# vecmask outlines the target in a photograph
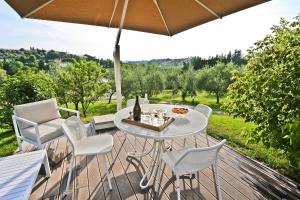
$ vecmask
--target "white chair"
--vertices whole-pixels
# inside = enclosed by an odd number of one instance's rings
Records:
[[[207,120],[209,120],[212,114],[212,109],[208,106],[202,104],[198,104],[194,109],[200,112],[205,115],[206,118],[207,116]],[[209,143],[207,132],[207,125],[206,128],[201,132],[204,133],[206,138],[207,144],[207,146],[210,146]],[[195,145],[197,146],[196,136],[194,137],[195,141]]]
[[[12,115],[12,119],[16,136],[18,143],[20,152],[22,150],[22,146],[21,141],[25,141],[34,145],[38,147],[38,149],[42,149],[44,145],[64,135],[61,128],[61,124],[63,123],[64,119],[62,119],[59,110],[62,110],[70,112],[75,113],[78,118],[80,118],[79,111],[59,107],[58,108],[56,98],[35,102],[19,105],[14,106],[14,115]]]
[[[87,127],[76,117],[72,116],[64,121],[62,125],[63,131],[67,137],[72,147],[72,153],[71,162],[69,168],[69,172],[67,184],[65,194],[66,195],[68,194],[70,181],[75,158],[76,156],[89,155],[93,155],[100,154],[104,156],[105,161],[104,166],[110,190],[112,189],[111,180],[110,182],[109,165],[107,155],[107,153],[111,152],[113,145],[113,136],[106,134],[99,135],[87,136]]]
[[[222,199],[221,192],[220,183],[218,178],[217,169],[218,154],[223,145],[225,144],[226,140],[222,140],[221,142],[215,145],[210,147],[196,148],[186,148],[179,150],[172,151],[163,153],[161,156],[161,165],[165,163],[174,171],[176,178],[176,183],[175,183],[177,194],[177,199],[180,200],[180,188],[179,177],[182,175],[194,173],[198,171],[202,170],[210,166],[212,166],[215,181],[215,185],[218,199]],[[158,188],[159,182],[157,179],[155,187],[156,192]],[[160,167],[159,166],[158,176],[156,177],[160,177],[161,173]]]

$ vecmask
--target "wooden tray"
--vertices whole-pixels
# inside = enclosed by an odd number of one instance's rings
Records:
[[[122,123],[123,122],[134,125],[145,128],[160,132],[161,131],[176,119],[172,118],[173,117],[164,117],[164,123],[162,125],[158,126],[153,125],[146,123],[144,123],[140,121],[136,121],[131,118],[128,118],[122,119]]]

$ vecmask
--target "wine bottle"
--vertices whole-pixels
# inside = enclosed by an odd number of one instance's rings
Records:
[[[133,110],[133,117],[135,121],[140,121],[141,119],[141,108],[139,104],[139,98],[140,97],[136,96],[136,100]]]

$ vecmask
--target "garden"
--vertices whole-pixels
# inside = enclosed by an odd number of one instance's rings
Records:
[[[239,152],[266,164],[272,168],[300,183],[300,56],[300,16],[289,22],[282,19],[279,24],[272,27],[272,33],[256,43],[244,57],[239,49],[224,55],[218,55],[205,59],[198,57],[194,57],[178,66],[161,66],[150,63],[122,63],[122,93],[124,97],[123,105],[129,99],[136,95],[143,96],[147,93],[151,103],[163,103],[182,104],[194,106],[199,103],[207,105],[213,108],[214,112],[208,126],[208,134],[218,139],[227,138],[229,146]],[[0,156],[6,156],[12,154],[17,149],[17,144],[12,126],[11,115],[15,105],[56,97],[60,105],[69,108],[79,110],[83,121],[88,122],[92,120],[92,116],[116,112],[116,103],[113,97],[115,92],[113,75],[112,62],[108,60],[100,60],[90,56],[77,56],[60,52],[40,50],[33,48],[29,50],[0,50]]]

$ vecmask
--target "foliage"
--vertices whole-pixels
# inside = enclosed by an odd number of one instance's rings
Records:
[[[65,96],[66,92],[71,100],[76,104],[78,110],[78,102],[82,103],[81,104],[83,115],[86,116],[86,112],[91,103],[97,101],[99,97],[106,93],[110,86],[104,82],[104,76],[106,75],[107,71],[100,66],[94,61],[88,61],[81,59],[75,62],[75,60],[66,67],[66,71],[59,71],[58,76],[63,77],[59,79],[62,83],[66,83],[66,89],[69,91],[65,92],[59,93],[60,94],[64,93],[62,98],[66,98]]]
[[[180,74],[178,74],[179,76],[179,90],[181,93],[182,101],[185,101],[185,99],[187,96],[191,96],[194,100],[194,98],[196,95],[196,78],[194,69],[191,67],[190,67],[186,70],[182,70]]]
[[[41,49],[31,48],[28,50],[22,48],[18,50],[10,49],[0,49],[0,61],[3,61],[4,68],[7,72],[7,74],[12,75],[16,73],[18,69],[22,68],[25,66],[39,70],[44,70],[48,71],[50,67],[48,66],[53,62],[68,63],[73,62],[71,61],[85,58],[88,61],[94,61],[98,64],[103,66],[106,68],[112,68],[113,64],[112,60],[106,59],[98,59],[92,56],[85,54],[84,56],[80,56],[63,52],[52,50],[49,51]]]
[[[49,75],[42,71],[37,73],[31,70],[27,70],[23,71],[20,71],[16,74],[5,79],[3,83],[1,88],[0,103],[1,117],[0,119],[2,124],[9,125],[11,124],[11,116],[14,105],[22,104],[37,101],[46,99],[55,96],[55,92],[54,89],[55,85],[53,81]]]
[[[245,58],[242,55],[241,50],[234,50],[234,52],[229,51],[229,53],[224,55],[218,55],[211,57],[207,58],[209,59],[204,59],[200,57],[193,57],[191,61],[191,63],[195,70],[203,69],[207,66],[213,66],[220,62],[221,62],[226,64],[231,62],[235,64],[236,65],[241,66],[247,63],[246,62]]]
[[[122,69],[122,93],[125,97],[127,99],[136,95],[142,96],[147,93],[150,98],[153,95],[157,94],[163,90],[164,88],[164,83],[163,76],[159,67],[153,65],[149,65],[145,66],[145,65],[123,64]]]
[[[232,63],[230,63],[226,64],[220,62],[215,65],[211,67],[207,67],[204,69],[199,71],[198,75],[197,84],[197,88],[201,90],[204,90],[216,95],[217,101],[218,105],[220,101],[219,102],[220,97],[224,95],[227,91],[228,86],[232,83],[232,79],[231,79],[233,72],[237,70],[237,66]]]
[[[293,179],[298,182],[300,181],[300,170],[290,166],[288,158],[284,151],[274,148],[267,148],[262,142],[254,143],[248,143],[247,138],[243,136],[243,133],[250,132],[256,128],[256,125],[253,123],[245,123],[243,119],[238,117],[237,118],[233,118],[227,115],[223,115],[213,114],[209,122],[207,130],[208,134],[218,139],[227,139],[227,144],[239,152],[252,158],[264,163],[270,167],[287,176]]]
[[[272,34],[267,36],[262,40],[256,43],[254,47],[248,51],[247,59],[248,63],[243,73],[236,77],[236,82],[231,85],[228,94],[228,102],[225,107],[231,115],[244,117],[246,121],[251,121],[257,123],[257,127],[255,131],[249,132],[250,140],[261,141],[268,146],[283,149],[289,157],[291,164],[300,168],[300,110],[300,29],[300,16],[297,16],[293,22],[289,22],[281,18],[280,25],[272,27]]]

